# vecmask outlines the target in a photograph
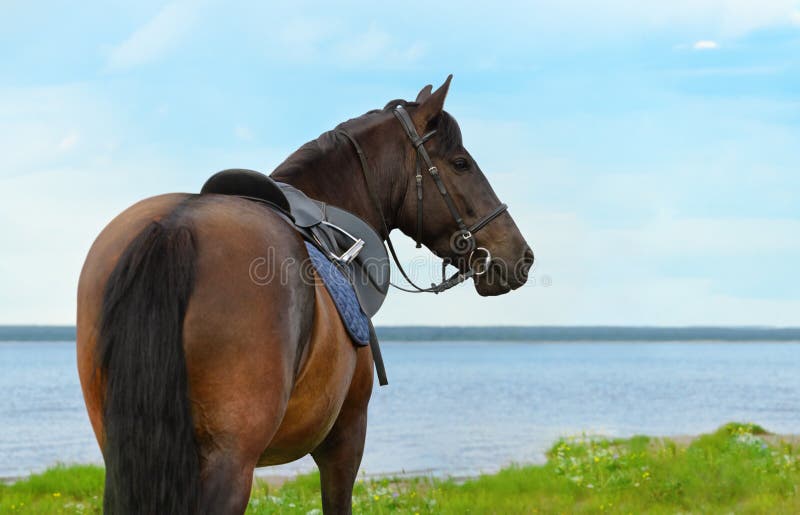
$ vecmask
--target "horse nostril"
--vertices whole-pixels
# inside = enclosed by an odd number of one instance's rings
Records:
[[[529,247],[527,247],[522,257],[520,270],[521,274],[523,280],[526,280],[529,272],[534,262],[534,255],[532,249]]]

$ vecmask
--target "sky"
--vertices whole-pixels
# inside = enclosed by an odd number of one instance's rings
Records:
[[[85,256],[96,235],[115,215],[141,198],[173,191],[197,191],[211,172],[240,166],[269,172],[294,150],[339,123],[398,98],[413,99],[421,87],[455,74],[445,108],[460,122],[465,142],[538,256],[529,284],[508,295],[483,299],[468,284],[441,296],[417,296],[392,290],[376,324],[519,325],[800,325],[800,2],[787,0],[561,1],[502,2],[403,2],[401,10],[385,2],[153,2],[30,2],[3,0],[0,27],[0,324],[73,324],[77,279]],[[407,263],[429,259],[402,235],[399,249]]]

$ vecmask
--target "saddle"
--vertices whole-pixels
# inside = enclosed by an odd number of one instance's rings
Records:
[[[211,193],[237,196],[264,203],[284,216],[307,241],[316,247],[345,274],[354,289],[361,308],[368,317],[374,316],[382,305],[388,292],[390,277],[390,266],[387,252],[382,239],[373,228],[357,216],[345,210],[308,197],[301,191],[285,183],[278,182],[259,172],[242,169],[229,169],[217,173],[208,179],[201,189],[201,194]]]
[[[388,255],[382,239],[371,226],[355,215],[345,210],[308,197],[301,191],[288,184],[276,181],[259,172],[243,169],[227,169],[210,176],[201,189],[201,194],[219,194],[236,196],[265,204],[280,214],[305,240],[313,265],[323,279],[354,342],[363,345],[370,344],[380,385],[388,384],[376,333],[370,320],[383,304],[390,285],[390,267]],[[363,312],[363,318],[353,314],[354,302],[347,302],[354,294],[358,305],[354,310]],[[342,286],[343,282],[352,286],[352,291]]]

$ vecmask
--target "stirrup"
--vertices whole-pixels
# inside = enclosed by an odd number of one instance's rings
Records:
[[[315,238],[320,245],[326,250],[330,258],[342,264],[348,265],[359,255],[365,244],[364,240],[355,237],[342,228],[327,221],[323,220],[321,223],[328,227],[335,230],[350,239],[353,243],[348,249],[338,256],[323,245],[315,235]]]

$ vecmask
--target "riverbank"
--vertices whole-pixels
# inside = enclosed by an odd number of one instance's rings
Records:
[[[771,435],[756,425],[728,424],[714,433],[693,438],[649,438],[645,436],[616,440],[577,437],[558,441],[550,450],[547,463],[539,466],[514,466],[494,474],[463,480],[418,477],[402,478],[359,479],[354,492],[354,512],[375,514],[394,513],[538,513],[584,512],[629,513],[647,512],[652,513],[698,512],[707,513],[800,513],[800,442],[799,438]],[[0,513],[101,513],[104,470],[95,466],[56,467],[11,485],[0,485]],[[308,474],[280,483],[257,478],[248,510],[252,514],[284,513],[295,514],[319,513],[320,505],[318,478],[317,474]]]

